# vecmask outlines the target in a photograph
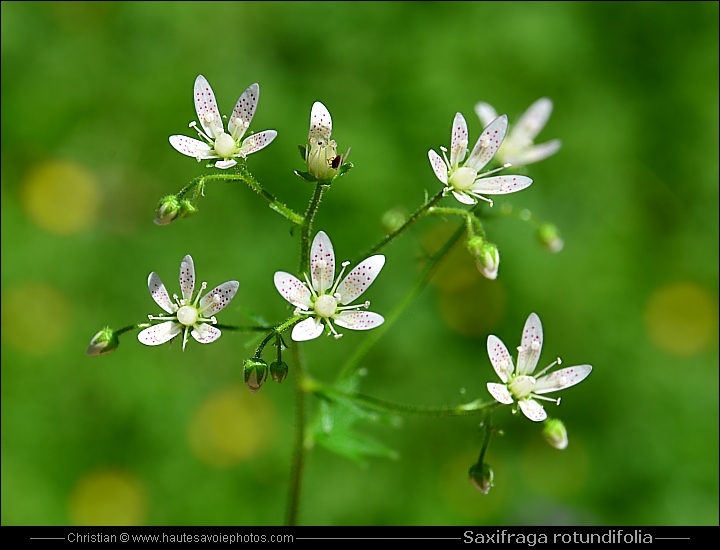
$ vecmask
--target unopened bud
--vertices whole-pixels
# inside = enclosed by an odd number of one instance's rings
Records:
[[[197,212],[197,209],[189,200],[185,199],[180,202],[179,216],[185,218],[189,217],[193,215]]]
[[[542,224],[538,229],[538,239],[545,248],[551,252],[556,253],[562,250],[564,242],[560,235],[558,228],[554,224]]]
[[[491,243],[485,243],[482,248],[479,255],[476,256],[477,260],[476,264],[481,274],[487,278],[492,280],[496,279],[498,272],[500,258],[497,246]]]
[[[288,365],[283,361],[274,361],[270,366],[270,372],[272,379],[276,382],[281,383],[286,377],[288,373]]]
[[[485,241],[482,237],[478,236],[474,236],[467,240],[465,244],[467,250],[474,258],[479,259],[482,254]]]
[[[101,355],[110,353],[116,349],[119,345],[119,339],[113,330],[109,327],[105,327],[96,334],[92,339],[86,351],[86,355],[91,356]]]
[[[384,231],[388,234],[395,232],[403,226],[407,220],[407,215],[401,209],[392,209],[385,212],[382,217],[381,221]]]
[[[471,482],[480,493],[484,494],[488,494],[494,483],[494,473],[487,463],[483,462],[482,464],[476,463],[472,466],[470,468],[468,472],[469,478]]]
[[[169,195],[161,199],[155,219],[153,220],[156,225],[168,225],[180,215],[180,200],[174,195]]]
[[[564,424],[561,420],[549,418],[545,421],[542,433],[548,443],[553,447],[561,450],[567,448],[568,442],[567,431]]]
[[[268,373],[268,366],[266,362],[259,358],[253,358],[245,360],[243,371],[244,382],[250,391],[254,393],[258,391],[265,381]]]

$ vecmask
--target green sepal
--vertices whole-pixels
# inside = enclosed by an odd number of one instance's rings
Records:
[[[307,145],[298,145],[298,149],[302,160],[304,162],[306,162],[307,149]]]
[[[304,181],[310,183],[316,183],[317,181],[314,177],[307,172],[303,172],[298,170],[294,170],[294,174],[299,178]]]
[[[341,177],[351,170],[354,166],[354,164],[350,162],[345,163],[339,167],[337,173],[333,179],[335,179]]]

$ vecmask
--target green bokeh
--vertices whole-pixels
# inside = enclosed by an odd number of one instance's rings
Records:
[[[72,496],[85,475],[107,468],[130,473],[145,488],[145,524],[271,525],[282,522],[289,472],[293,418],[292,374],[282,386],[268,382],[260,392],[275,413],[268,446],[240,464],[219,469],[200,460],[190,447],[187,428],[206,398],[241,382],[248,337],[229,333],[211,346],[145,348],[129,335],[114,355],[85,358],[86,343],[105,323],[119,328],[155,311],[144,281],[156,270],[173,293],[180,258],[193,254],[199,280],[214,284],[238,278],[241,290],[220,321],[244,323],[243,306],[275,321],[288,313],[271,280],[275,270],[295,271],[298,236],[250,190],[229,184],[209,186],[197,216],[163,228],[151,224],[157,199],[180,188],[204,168],[170,148],[167,135],[184,132],[195,115],[190,95],[196,75],[206,75],[225,113],[248,84],[259,82],[262,94],[252,129],[279,131],[274,144],[249,158],[250,169],[268,189],[301,212],[312,189],[291,174],[302,167],[295,146],[305,141],[311,104],[319,99],[330,109],[340,150],[352,145],[353,171],[327,194],[315,224],[332,238],[339,261],[357,256],[384,235],[380,217],[391,207],[411,211],[440,186],[429,167],[427,150],[448,144],[451,120],[457,110],[466,114],[472,139],[482,129],[472,110],[477,101],[487,101],[513,120],[538,97],[552,97],[556,108],[540,139],[562,138],[564,148],[555,156],[528,169],[535,185],[505,201],[559,225],[566,243],[556,256],[539,248],[530,226],[512,218],[487,222],[486,229],[503,258],[497,282],[452,293],[452,270],[444,270],[365,359],[364,393],[395,401],[438,406],[486,396],[485,384],[495,378],[485,351],[485,337],[493,332],[514,348],[528,313],[537,311],[545,327],[544,365],[560,354],[566,364],[591,363],[595,368],[588,381],[566,392],[560,409],[548,409],[568,425],[571,446],[561,452],[544,445],[537,426],[504,410],[495,419],[506,435],[493,441],[489,454],[497,486],[485,497],[467,482],[467,470],[480,447],[477,419],[404,418],[402,428],[369,425],[363,429],[399,452],[399,461],[371,457],[366,469],[317,447],[308,456],[300,522],[308,524],[507,524],[718,525],[718,3],[484,3],[448,2],[32,3],[2,2],[2,525],[70,524]],[[24,205],[28,173],[55,159],[77,164],[90,173],[100,192],[96,223],[78,233],[58,234],[39,226]],[[374,311],[388,312],[419,274],[419,244],[427,231],[455,227],[458,220],[426,220],[385,251],[388,265],[369,293]],[[688,304],[687,322],[663,341],[649,337],[646,322],[656,291],[681,282],[699,290],[700,305]],[[305,345],[313,376],[329,381],[366,334],[349,332],[341,341],[322,338]],[[711,338],[699,347],[673,345],[701,314],[708,310]],[[471,325],[462,335],[445,321],[459,303]],[[51,307],[40,283],[63,296],[68,308]]]

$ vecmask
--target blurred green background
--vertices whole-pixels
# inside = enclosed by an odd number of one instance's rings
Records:
[[[532,227],[515,218],[488,220],[484,227],[501,252],[500,276],[493,283],[482,278],[461,245],[433,281],[365,359],[364,394],[417,405],[452,405],[487,395],[485,383],[496,380],[484,348],[488,333],[515,347],[528,313],[537,312],[546,328],[542,367],[560,354],[566,365],[591,363],[595,369],[586,382],[564,393],[561,408],[547,407],[569,427],[570,446],[562,452],[545,445],[537,425],[505,408],[494,417],[506,436],[493,439],[488,455],[497,483],[488,496],[480,495],[466,479],[481,444],[477,418],[404,418],[401,427],[367,424],[359,429],[397,450],[399,459],[370,458],[363,467],[316,446],[308,456],[300,522],[310,525],[485,524],[675,525],[718,523],[718,3],[702,3],[392,3],[195,3],[2,2],[2,524],[272,525],[283,522],[292,440],[292,379],[250,395],[241,380],[250,336],[227,333],[214,345],[144,347],[128,334],[117,352],[97,359],[83,355],[91,336],[105,324],[118,328],[157,312],[146,288],[147,273],[157,271],[173,293],[181,257],[193,254],[199,282],[241,281],[237,298],[219,317],[222,323],[248,323],[243,307],[276,322],[288,313],[271,280],[275,270],[296,271],[298,236],[249,189],[233,184],[209,185],[197,216],[163,228],[152,225],[156,201],[207,169],[169,147],[169,134],[190,134],[187,125],[195,116],[191,95],[195,76],[206,75],[225,114],[246,86],[258,81],[262,94],[251,130],[277,129],[275,143],[249,158],[249,168],[268,189],[301,212],[313,189],[291,174],[302,166],[295,147],[306,140],[311,103],[319,99],[330,109],[340,151],[351,145],[355,169],[327,194],[314,226],[330,233],[339,261],[356,257],[383,236],[382,217],[390,208],[410,212],[440,187],[428,163],[427,149],[447,146],[454,112],[464,112],[473,140],[482,128],[472,108],[486,100],[513,122],[537,97],[552,97],[556,109],[538,140],[563,139],[560,153],[526,170],[536,182],[526,191],[500,199],[561,227],[566,247],[557,255],[540,248]],[[387,266],[368,294],[374,312],[387,313],[412,286],[422,266],[421,249],[456,228],[458,219],[427,219],[386,249]],[[367,334],[348,331],[339,342],[322,337],[305,345],[312,375],[328,382]]]

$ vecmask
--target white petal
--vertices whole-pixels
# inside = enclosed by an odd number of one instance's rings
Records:
[[[200,74],[196,79],[194,86],[194,97],[197,116],[200,123],[206,134],[214,139],[224,130],[222,120],[218,109],[213,91],[205,77]]]
[[[525,416],[529,419],[533,421],[538,422],[545,420],[547,418],[547,414],[542,406],[537,401],[530,399],[524,399],[519,401],[520,408]]]
[[[553,106],[552,101],[548,98],[541,98],[531,105],[527,110],[513,126],[511,132],[511,137],[515,143],[531,143],[545,125],[552,111]]]
[[[325,232],[319,231],[316,235],[311,246],[310,259],[310,267],[312,283],[314,288],[319,295],[332,287],[334,281],[335,265],[335,256],[331,241]]]
[[[239,287],[239,282],[235,281],[228,281],[216,287],[205,295],[199,302],[199,309],[204,316],[210,316],[220,311],[228,305],[235,295]]]
[[[479,171],[490,161],[501,145],[507,131],[508,121],[506,115],[501,115],[489,124],[482,132],[465,165]]]
[[[194,289],[195,279],[194,261],[190,255],[186,255],[181,262],[179,278],[180,285],[183,299],[187,302],[191,300]]]
[[[472,205],[477,203],[477,200],[469,195],[463,192],[459,192],[452,189],[452,193],[456,199],[460,202],[464,204]]]
[[[379,326],[384,323],[384,318],[380,315],[375,313],[362,310],[363,311],[343,311],[333,317],[336,324],[347,329],[358,330],[368,330]]]
[[[170,143],[179,153],[198,159],[202,159],[217,158],[212,149],[207,143],[195,139],[180,135],[173,135],[168,138]]]
[[[224,160],[218,161],[215,163],[215,167],[221,169],[225,169],[230,168],[236,165],[237,161],[233,159],[228,159],[230,160]]]
[[[160,345],[170,340],[182,332],[182,325],[173,321],[168,321],[163,323],[146,328],[138,334],[138,339],[142,344],[153,346]]]
[[[512,157],[508,156],[506,161],[516,165],[525,165],[542,160],[556,153],[561,148],[561,141],[557,139],[545,143],[533,146],[527,149],[516,159]]]
[[[535,313],[531,313],[526,321],[523,331],[521,345],[518,356],[517,369],[517,375],[530,375],[535,369],[541,352],[543,341],[543,333],[541,321]]]
[[[475,112],[479,118],[484,127],[488,126],[491,122],[497,118],[498,116],[495,110],[492,106],[487,103],[483,102],[478,102],[475,106]]]
[[[166,289],[159,276],[154,271],[148,276],[148,287],[154,301],[165,311],[172,314],[177,309],[175,304],[171,299]]]
[[[448,181],[447,173],[448,171],[447,166],[441,156],[431,149],[428,152],[429,159],[436,176],[443,184],[447,185]]]
[[[488,178],[482,178],[475,181],[471,187],[472,192],[492,195],[501,194],[507,194],[522,190],[530,186],[534,180],[525,176],[513,175],[505,175],[503,176],[496,176]]]
[[[382,255],[375,255],[366,259],[353,269],[342,281],[337,290],[340,295],[340,303],[346,305],[350,303],[365,292],[375,279],[383,267],[385,262],[385,257]]]
[[[494,335],[488,336],[487,345],[488,354],[494,369],[503,383],[507,383],[511,374],[513,373],[513,363],[512,358],[503,342]]]
[[[259,97],[259,85],[255,82],[245,90],[238,100],[233,110],[233,113],[228,123],[228,133],[238,139],[242,136],[251,122],[256,109]],[[237,136],[233,135],[236,128],[235,119],[240,118],[246,125]]]
[[[319,141],[328,142],[332,131],[332,120],[329,112],[325,106],[320,102],[314,102],[311,112],[310,128],[309,130],[308,139],[313,138]]]
[[[205,323],[201,323],[203,324],[198,325],[192,330],[191,334],[196,341],[203,344],[212,342],[218,339],[221,335],[221,331],[215,327]]]
[[[309,309],[312,304],[310,291],[297,277],[285,272],[276,272],[274,275],[274,283],[279,293],[289,302],[296,307],[301,306],[305,309]]]
[[[579,365],[562,369],[554,372],[549,375],[540,378],[536,383],[533,389],[533,393],[542,394],[554,391],[558,391],[575,385],[584,380],[590,373],[592,369],[591,365]]]
[[[323,325],[319,318],[310,317],[295,325],[292,332],[291,337],[294,341],[305,341],[314,339],[321,335],[323,331]]]
[[[240,153],[245,156],[260,150],[267,146],[274,140],[277,135],[276,130],[268,130],[250,135],[244,140],[240,149]]]
[[[454,169],[464,160],[467,152],[468,138],[467,124],[462,114],[458,112],[455,116],[452,129],[451,138],[450,161],[451,168]]]
[[[489,392],[495,400],[501,403],[505,404],[509,404],[513,403],[513,399],[511,395],[506,386],[502,384],[492,383],[487,383],[487,388]]]

